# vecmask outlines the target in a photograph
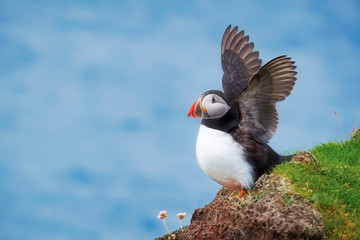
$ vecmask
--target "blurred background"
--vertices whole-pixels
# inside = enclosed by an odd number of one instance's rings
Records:
[[[206,89],[221,89],[220,41],[225,28],[230,24],[246,31],[264,63],[284,53],[297,61],[298,80],[292,93],[285,101],[278,104],[279,124],[277,133],[269,144],[281,154],[302,150],[306,150],[318,143],[348,138],[352,127],[360,127],[360,1],[204,1],[77,1],[36,1],[0,0],[0,239],[10,240],[67,239],[151,239],[167,233],[157,215],[160,210],[167,210],[168,216],[166,220],[170,230],[178,229],[177,212],[186,212],[185,225],[189,223],[193,210],[206,204],[212,200],[220,186],[207,177],[198,167],[195,156],[195,143],[200,120],[185,117],[190,106]]]

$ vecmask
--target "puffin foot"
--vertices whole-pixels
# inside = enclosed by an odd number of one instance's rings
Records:
[[[237,197],[242,198],[246,196],[247,192],[245,189],[241,189],[239,193],[238,192]]]

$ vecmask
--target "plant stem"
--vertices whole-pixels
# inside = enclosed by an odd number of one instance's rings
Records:
[[[182,220],[180,218],[179,222],[180,220],[180,228],[182,231]]]
[[[163,219],[163,222],[166,229],[168,233],[169,235],[170,233],[170,232],[165,222],[165,219]]]

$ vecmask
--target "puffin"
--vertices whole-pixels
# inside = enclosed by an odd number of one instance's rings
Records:
[[[290,57],[284,55],[274,58],[263,66],[258,51],[254,51],[254,43],[249,41],[249,36],[244,34],[243,30],[238,32],[238,26],[232,28],[230,24],[224,32],[221,44],[221,62],[223,71],[222,82],[223,91],[211,90],[204,92],[190,107],[187,117],[202,118],[196,142],[196,159],[201,169],[212,179],[223,186],[239,192],[238,196],[244,196],[248,189],[252,188],[259,177],[266,172],[270,171],[276,165],[290,160],[292,155],[283,156],[274,151],[268,144],[269,140],[273,137],[277,129],[279,119],[276,107],[276,103],[284,100],[291,92],[295,84],[297,72],[295,71],[296,67]]]

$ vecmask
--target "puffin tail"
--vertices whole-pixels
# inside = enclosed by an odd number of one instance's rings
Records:
[[[290,161],[295,155],[296,154],[291,154],[293,155],[288,155],[282,156],[284,155],[279,155],[279,160],[278,164],[282,164],[281,163]]]
[[[272,160],[272,166],[275,165],[290,161],[296,154],[286,155],[281,155],[279,154],[275,151],[268,145],[268,151],[269,155]]]

